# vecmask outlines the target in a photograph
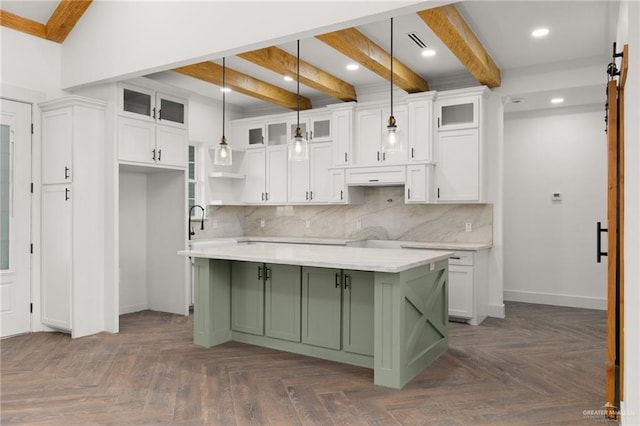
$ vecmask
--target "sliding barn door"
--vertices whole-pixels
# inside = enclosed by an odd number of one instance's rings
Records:
[[[607,305],[607,351],[606,374],[606,400],[607,418],[618,418],[620,403],[623,398],[623,348],[624,280],[623,274],[624,260],[623,245],[624,227],[624,85],[626,81],[628,46],[624,46],[622,56],[622,64],[620,72],[611,72],[611,64],[608,72],[612,78],[608,83],[607,90],[607,128],[608,160],[608,200],[607,217],[608,240],[607,245],[608,267]],[[616,56],[614,43],[614,60]]]

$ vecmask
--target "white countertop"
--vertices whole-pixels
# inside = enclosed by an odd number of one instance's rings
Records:
[[[255,243],[243,244],[232,244],[230,238],[226,244],[216,246],[196,247],[191,250],[179,251],[179,255],[204,258],[296,265],[396,273],[441,260],[448,259],[453,253],[449,251],[423,250],[406,250],[379,248],[335,246],[312,244]]]

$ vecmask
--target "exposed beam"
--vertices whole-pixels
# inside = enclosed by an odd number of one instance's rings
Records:
[[[66,38],[92,2],[92,0],[61,0],[57,7],[49,19],[46,25],[46,38],[55,42],[62,43]]]
[[[443,6],[417,12],[418,16],[422,19],[469,71],[477,81],[489,87],[499,87],[501,83],[501,74],[500,70],[464,18],[453,4]]]
[[[14,14],[4,10],[0,10],[0,25],[35,36],[46,39],[46,32],[45,25],[36,21],[31,20]]]
[[[226,67],[226,79],[225,84],[234,91],[294,110],[297,110],[296,93],[290,92],[281,88]],[[222,66],[208,61],[173,69],[173,71],[217,85],[222,87]],[[300,110],[312,109],[311,102],[307,97],[300,96]]]
[[[305,61],[300,60],[300,82],[305,85],[338,99],[345,101],[357,101],[355,88],[350,84],[319,68]],[[277,47],[273,46],[238,54],[237,56],[258,65],[280,74],[290,76],[296,79],[297,71],[297,57]]]
[[[323,34],[315,37],[341,53],[364,66],[387,80],[390,80],[390,69],[391,59],[390,54],[355,28],[349,28],[344,30]],[[395,85],[410,93],[429,91],[428,83],[421,77],[394,57],[394,75],[393,80]]]

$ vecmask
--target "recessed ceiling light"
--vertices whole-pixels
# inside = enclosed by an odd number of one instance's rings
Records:
[[[432,57],[436,55],[436,51],[432,49],[423,49],[421,53],[422,56],[427,57]]]
[[[222,92],[226,92],[227,93],[232,91],[231,88],[226,87],[224,88],[220,88],[221,93]]]
[[[288,82],[294,81],[293,80],[293,78],[289,76],[284,76],[284,80]]]
[[[564,98],[563,98],[557,97],[559,98],[554,98],[549,101],[553,104],[559,104],[564,102]]]
[[[347,70],[354,71],[359,69],[359,65],[354,63],[350,63],[352,64],[348,64],[346,67]]]
[[[547,36],[549,33],[549,29],[545,28],[538,28],[534,30],[533,30],[531,34],[532,37],[539,38]]]

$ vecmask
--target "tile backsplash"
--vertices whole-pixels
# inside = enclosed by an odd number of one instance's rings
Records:
[[[246,236],[305,237],[380,239],[437,242],[483,243],[492,241],[492,204],[404,204],[404,186],[364,188],[362,204],[346,205],[246,206],[210,206],[205,231],[196,230],[196,238]],[[471,223],[472,230],[468,233],[465,228],[465,223]],[[213,229],[212,222],[217,220],[217,228]],[[264,220],[264,228],[260,225]]]

